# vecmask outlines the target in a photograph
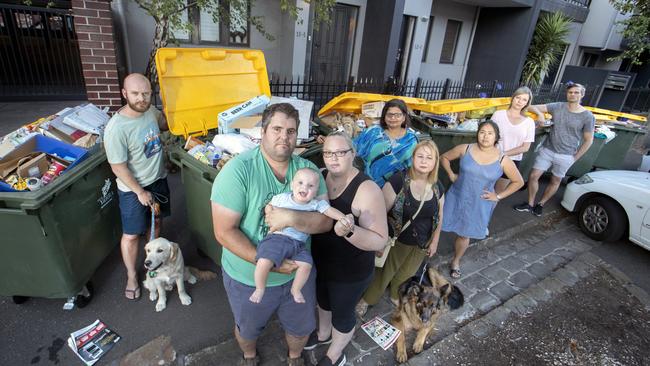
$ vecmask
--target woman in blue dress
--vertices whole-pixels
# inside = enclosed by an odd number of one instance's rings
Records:
[[[507,197],[519,190],[524,184],[523,179],[512,160],[501,152],[497,144],[499,140],[499,130],[497,124],[491,120],[480,123],[478,127],[476,143],[459,145],[448,151],[441,156],[441,164],[453,183],[447,193],[443,213],[443,220],[442,231],[457,233],[454,247],[455,253],[450,266],[450,277],[455,278],[461,278],[460,261],[468,246],[470,238],[477,239],[485,238],[489,221],[494,208],[498,201]],[[494,188],[496,182],[504,173],[510,181],[503,193],[496,194]],[[450,162],[460,158],[460,166],[459,173],[455,174],[451,169]]]
[[[410,121],[406,104],[401,99],[392,99],[386,103],[382,111],[380,123],[365,130],[354,140],[357,156],[363,160],[365,165],[364,173],[374,180],[382,188],[385,183],[394,173],[408,169],[411,164],[411,157],[417,143],[417,138],[414,132],[409,129]]]

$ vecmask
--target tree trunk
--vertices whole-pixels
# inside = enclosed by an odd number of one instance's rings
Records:
[[[145,75],[150,81],[154,85],[156,84],[158,79],[156,69],[155,61],[155,57],[156,53],[159,48],[164,47],[168,44],[169,22],[167,17],[163,17],[158,21],[156,23],[155,31],[153,39],[153,43],[149,57],[147,66],[145,71]]]

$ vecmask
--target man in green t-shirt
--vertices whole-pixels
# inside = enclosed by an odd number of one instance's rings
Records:
[[[116,178],[123,233],[121,240],[122,257],[127,271],[126,297],[133,300],[140,298],[140,289],[137,276],[136,264],[140,236],[146,234],[149,229],[148,220],[151,214],[150,207],[154,202],[154,195],[167,197],[160,205],[162,216],[168,216],[170,212],[169,205],[169,193],[163,161],[163,153],[159,130],[167,130],[167,124],[161,112],[151,105],[151,87],[149,81],[142,74],[130,74],[124,80],[122,93],[127,102],[108,122],[104,135],[104,143],[107,159]],[[155,218],[155,237],[160,231],[160,215]]]
[[[289,350],[289,365],[300,359],[302,350],[309,336],[316,326],[315,313],[315,272],[313,271],[303,289],[305,303],[296,303],[290,291],[296,264],[290,260],[285,260],[281,266],[268,275],[266,294],[260,303],[253,303],[249,299],[255,288],[254,278],[256,246],[268,233],[288,227],[311,234],[326,232],[331,229],[332,220],[317,212],[304,212],[267,206],[273,196],[290,190],[292,177],[298,169],[306,167],[316,169],[314,164],[293,154],[296,143],[299,118],[297,110],[289,104],[282,103],[268,106],[262,117],[262,139],[259,147],[239,155],[228,162],[218,174],[212,188],[212,217],[216,240],[223,246],[221,262],[224,284],[235,320],[235,335],[243,354],[242,364],[253,365],[259,363],[256,351],[256,340],[273,314],[276,313],[285,331]],[[324,181],[321,176],[317,199],[328,199]]]

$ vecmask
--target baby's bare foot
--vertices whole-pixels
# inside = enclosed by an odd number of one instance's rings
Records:
[[[293,290],[292,288],[291,292],[296,303],[305,303],[305,300],[300,290]]]
[[[249,300],[254,303],[260,303],[262,298],[264,294],[264,290],[262,289],[256,289],[250,297]]]

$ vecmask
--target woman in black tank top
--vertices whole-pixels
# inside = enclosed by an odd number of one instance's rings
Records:
[[[383,248],[388,238],[385,203],[380,188],[367,176],[352,166],[355,155],[351,140],[344,134],[335,132],[326,138],[323,148],[323,157],[327,169],[324,173],[331,205],[347,215],[349,221],[355,224],[350,226],[340,221],[336,223],[331,231],[323,234],[312,235],[312,253],[317,273],[317,299],[319,307],[319,329],[311,336],[305,348],[312,349],[321,344],[331,342],[326,355],[334,365],[344,364],[346,360],[343,350],[352,338],[356,321],[354,308],[369,284],[374,272],[374,252]]]

